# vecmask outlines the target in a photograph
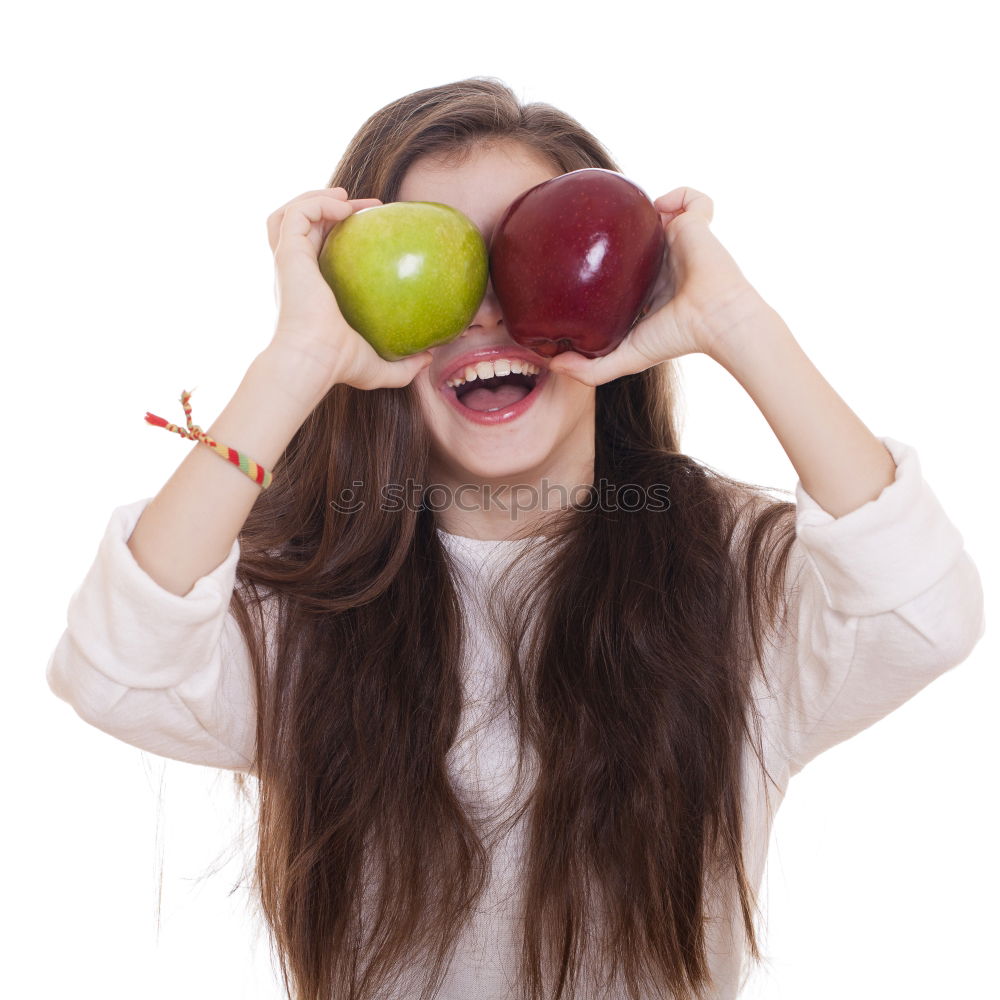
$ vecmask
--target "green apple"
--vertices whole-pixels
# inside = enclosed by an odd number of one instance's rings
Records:
[[[466,329],[484,296],[489,274],[488,251],[478,228],[461,211],[439,202],[397,201],[360,210],[333,227],[325,241],[318,258],[320,271],[333,292],[345,320],[386,360],[397,360],[453,339]]]

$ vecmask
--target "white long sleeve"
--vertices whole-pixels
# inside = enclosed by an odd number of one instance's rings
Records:
[[[895,479],[879,496],[837,519],[826,511],[797,482],[796,534],[788,576],[798,586],[790,626],[795,646],[777,660],[783,693],[780,714],[781,735],[792,775],[824,750],[854,735],[904,703],[942,673],[963,661],[985,632],[984,601],[981,579],[959,533],[921,474],[918,455],[912,447],[888,437],[882,438],[897,464]]]
[[[163,757],[230,770],[247,769],[255,742],[255,703],[248,652],[235,620],[228,612],[239,554],[239,541],[235,540],[226,558],[182,597],[162,588],[139,566],[126,543],[150,497],[114,509],[94,561],[69,603],[66,627],[48,663],[45,676],[52,691],[71,705],[83,720],[118,739]]]

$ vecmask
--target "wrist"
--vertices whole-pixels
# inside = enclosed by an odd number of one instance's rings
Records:
[[[763,329],[772,329],[784,323],[779,314],[751,287],[745,293],[712,316],[710,321],[704,324],[699,338],[702,352],[724,366],[732,358],[740,353],[745,345],[759,337]]]
[[[740,381],[743,372],[766,363],[789,342],[795,343],[795,339],[786,323],[774,309],[764,304],[759,310],[747,313],[729,326],[716,337],[707,353],[714,360]]]
[[[256,356],[251,366],[274,390],[279,396],[287,401],[293,409],[304,410],[304,416],[311,412],[330,388],[340,380],[339,376],[331,372],[328,366],[307,352],[272,342]]]

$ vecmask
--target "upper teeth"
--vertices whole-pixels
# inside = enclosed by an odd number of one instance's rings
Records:
[[[506,376],[512,373],[538,375],[541,369],[533,363],[519,359],[496,359],[480,361],[473,366],[466,366],[463,376],[456,376],[446,382],[449,387],[456,387],[477,379],[486,379],[498,376]]]

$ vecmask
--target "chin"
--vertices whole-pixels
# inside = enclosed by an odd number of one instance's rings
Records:
[[[436,446],[433,458],[433,467],[444,470],[448,478],[457,482],[529,482],[539,479],[545,470],[552,467],[551,450],[540,446],[537,435],[531,443],[515,440],[509,440],[498,447],[472,455],[458,455],[450,450],[444,451]]]

